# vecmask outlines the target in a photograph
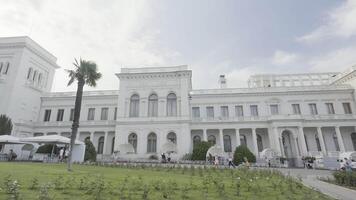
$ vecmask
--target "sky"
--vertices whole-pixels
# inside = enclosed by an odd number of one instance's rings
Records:
[[[81,58],[96,62],[103,76],[95,88],[84,88],[88,90],[99,90],[118,89],[119,81],[115,75],[123,67],[157,67],[187,65],[193,72],[193,89],[217,88],[219,74],[225,74],[227,78],[227,85],[231,88],[246,87],[248,77],[253,74],[270,73],[340,72],[356,64],[356,0],[265,0],[145,0],[75,0],[0,0],[0,37],[19,36],[27,35],[58,58],[57,63],[61,68],[57,70],[52,91],[75,91],[75,85],[67,87],[68,79],[64,69],[72,69],[74,58]]]

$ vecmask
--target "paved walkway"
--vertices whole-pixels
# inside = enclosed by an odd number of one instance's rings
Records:
[[[355,200],[356,198],[356,191],[343,187],[333,184],[327,183],[323,181],[318,180],[317,177],[321,177],[325,178],[330,177],[332,178],[332,171],[324,170],[319,170],[297,169],[287,169],[279,168],[278,170],[282,172],[283,174],[301,178],[304,185],[311,188],[318,190],[323,193],[333,198],[343,200]]]

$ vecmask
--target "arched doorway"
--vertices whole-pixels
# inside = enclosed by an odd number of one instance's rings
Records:
[[[283,154],[283,156],[287,159],[289,167],[294,167],[296,166],[297,152],[295,148],[296,146],[295,141],[292,134],[289,130],[284,130],[282,133],[282,144],[283,150],[282,148]]]

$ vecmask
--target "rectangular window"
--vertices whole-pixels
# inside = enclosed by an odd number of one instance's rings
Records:
[[[328,114],[335,114],[335,112],[334,108],[333,103],[325,103],[327,110]]]
[[[0,74],[2,72],[3,64],[3,62],[0,62]]]
[[[95,114],[95,108],[89,108],[88,111],[88,116],[87,120],[94,120]]]
[[[198,107],[192,107],[192,112],[193,118],[200,118],[200,108]]]
[[[206,107],[207,117],[209,119],[214,119],[214,107],[212,106],[208,106],[210,107]]]
[[[251,116],[258,116],[258,106],[256,105],[250,105],[250,108]]]
[[[46,109],[45,112],[44,119],[45,123],[46,121],[50,121],[51,111],[50,109]]]
[[[117,118],[117,107],[115,107],[114,114],[114,120],[118,119]]]
[[[8,72],[9,67],[10,63],[8,61],[5,65],[5,67],[3,71],[3,73],[5,76]],[[0,71],[1,71],[1,70],[0,69]]]
[[[69,120],[72,121],[74,120],[74,109],[73,107],[70,111],[70,116]]]
[[[102,108],[101,111],[101,120],[108,120],[108,108]]]
[[[235,113],[237,117],[243,117],[244,116],[243,107],[242,105],[238,105],[240,106],[235,106]]]
[[[64,109],[58,109],[57,114],[57,121],[63,121]]]
[[[229,113],[228,106],[221,106],[221,117],[227,119],[225,118],[229,118]]]
[[[279,113],[278,105],[276,104],[272,104],[274,105],[270,105],[271,116],[272,115],[278,115]]]
[[[317,107],[315,103],[313,103],[309,104],[309,106],[311,115],[318,115]]]
[[[352,111],[350,103],[342,103],[343,105],[344,110],[345,114],[352,114]]]
[[[299,115],[300,113],[301,115],[300,105],[298,104],[292,104],[293,114]]]

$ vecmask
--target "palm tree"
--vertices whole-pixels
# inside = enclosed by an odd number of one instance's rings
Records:
[[[97,72],[97,66],[95,62],[89,61],[84,60],[80,59],[79,64],[77,58],[73,64],[76,68],[73,70],[67,70],[70,79],[67,86],[71,85],[76,80],[78,85],[77,87],[76,98],[75,102],[74,115],[72,127],[71,141],[70,141],[68,158],[67,167],[68,171],[72,171],[72,150],[74,146],[77,133],[79,126],[79,121],[81,109],[83,90],[84,84],[92,87],[96,87],[96,81],[100,79],[102,75],[100,72]]]
[[[0,135],[4,135],[11,134],[11,132],[13,127],[11,119],[5,115],[0,115]]]

